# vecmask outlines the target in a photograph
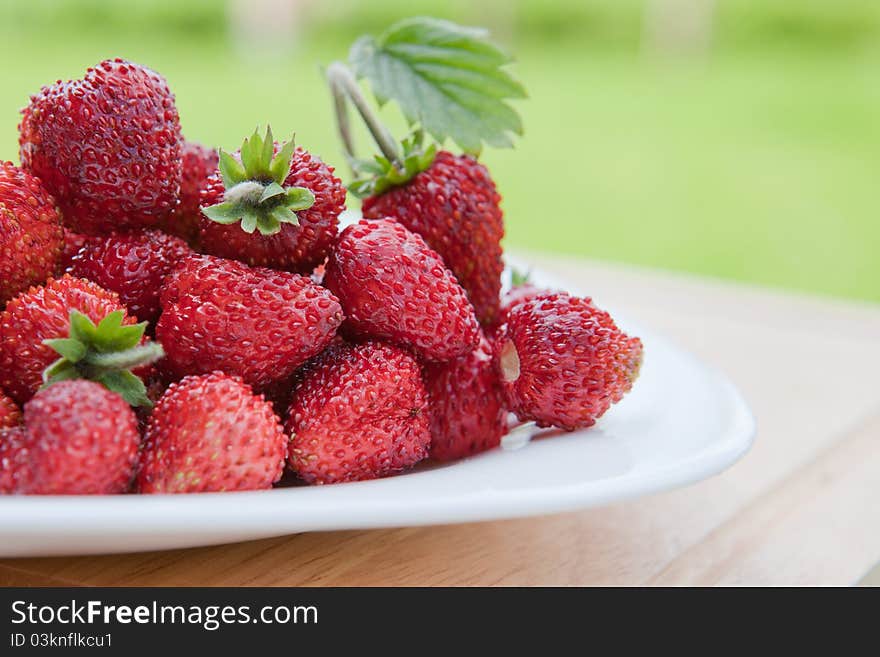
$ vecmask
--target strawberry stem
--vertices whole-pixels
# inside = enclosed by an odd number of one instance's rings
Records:
[[[334,101],[339,132],[347,156],[351,159],[355,158],[354,141],[351,132],[347,106],[347,101],[351,101],[364,121],[371,135],[385,157],[400,169],[402,165],[400,151],[394,138],[369,105],[354,76],[346,65],[338,61],[333,63],[327,68],[326,75]]]
[[[500,367],[503,380],[510,383],[516,382],[520,375],[520,359],[515,345],[512,340],[507,340],[501,349],[500,356]]]
[[[111,370],[128,370],[153,363],[165,356],[162,346],[154,341],[122,351],[107,353],[97,353],[91,354],[85,359],[85,363],[99,372],[103,372]]]

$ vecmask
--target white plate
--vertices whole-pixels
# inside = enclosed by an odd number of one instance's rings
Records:
[[[538,438],[515,449],[503,448],[449,465],[423,467],[407,474],[381,480],[317,487],[291,487],[268,491],[167,496],[32,497],[0,496],[0,556],[38,556],[125,552],[210,545],[310,531],[374,528],[463,522],[529,516],[591,507],[688,484],[718,473],[739,459],[750,448],[755,423],[743,399],[725,378],[649,330],[622,320],[621,325],[644,340],[646,356],[642,372],[632,392],[590,429]],[[535,271],[531,278],[539,285],[566,287]],[[517,443],[515,436],[505,444]]]

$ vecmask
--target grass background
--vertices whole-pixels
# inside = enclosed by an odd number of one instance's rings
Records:
[[[487,152],[484,157],[505,199],[507,244],[675,269],[825,294],[880,301],[880,215],[880,1],[864,0],[718,0],[712,45],[706,53],[666,57],[646,50],[643,44],[644,0],[490,0],[486,3],[383,0],[312,4],[296,42],[235,44],[223,3],[204,0],[67,0],[7,0],[0,13],[0,157],[17,160],[17,113],[41,84],[82,75],[85,68],[109,56],[124,56],[162,71],[176,94],[186,137],[232,149],[255,125],[270,122],[277,135],[296,131],[297,141],[345,171],[319,66],[346,55],[348,43],[361,32],[377,32],[398,17],[426,13],[491,27],[518,58],[516,70],[532,97],[519,105],[528,132],[515,150]],[[403,124],[391,111],[386,117],[399,133]]]

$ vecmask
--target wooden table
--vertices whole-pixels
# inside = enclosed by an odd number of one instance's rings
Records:
[[[577,282],[596,297],[677,340],[706,361],[724,370],[740,388],[756,413],[759,430],[756,446],[743,460],[723,474],[693,486],[604,508],[539,518],[437,527],[306,534],[212,548],[115,556],[0,560],[0,585],[356,585],[825,584],[849,585],[862,580],[880,556],[880,307],[799,296],[702,279],[558,257],[527,255],[536,266]]]

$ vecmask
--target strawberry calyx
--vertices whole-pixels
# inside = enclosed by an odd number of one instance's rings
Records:
[[[410,136],[398,143],[367,102],[357,82],[348,67],[340,62],[335,62],[327,68],[326,75],[334,100],[338,129],[349,164],[355,177],[354,181],[348,185],[348,190],[360,199],[380,194],[393,187],[403,185],[420,172],[425,170],[432,164],[437,153],[437,146],[434,142],[424,148],[424,131],[420,128],[415,129]],[[354,143],[348,113],[349,101],[356,108],[382,154],[369,159],[360,159],[355,156]]]
[[[121,396],[132,406],[152,406],[142,380],[130,370],[150,364],[164,357],[163,347],[157,342],[141,343],[148,322],[123,326],[124,312],[120,310],[109,313],[97,325],[87,316],[76,310],[71,310],[69,337],[46,340],[42,342],[61,356],[43,372],[44,387],[66,380],[75,379],[88,379],[99,383]]]
[[[511,268],[511,287],[514,288],[531,283],[531,271],[525,271],[515,268]]]
[[[272,235],[280,232],[282,224],[298,224],[297,212],[310,208],[316,202],[313,194],[308,188],[293,186],[285,187],[284,183],[290,172],[295,147],[293,139],[283,144],[276,155],[271,127],[267,127],[265,137],[260,137],[258,128],[249,138],[244,140],[240,150],[240,160],[223,150],[219,150],[219,169],[225,188],[224,200],[218,204],[202,208],[202,213],[216,223],[227,225],[238,223],[243,231],[250,234],[257,230],[263,235]]]
[[[350,164],[357,178],[347,187],[358,199],[381,194],[391,188],[405,184],[417,174],[429,168],[433,162],[437,152],[437,145],[433,143],[424,148],[424,132],[417,129],[412,135],[401,142],[402,155],[397,162],[382,155],[377,155],[371,160],[350,158]]]

